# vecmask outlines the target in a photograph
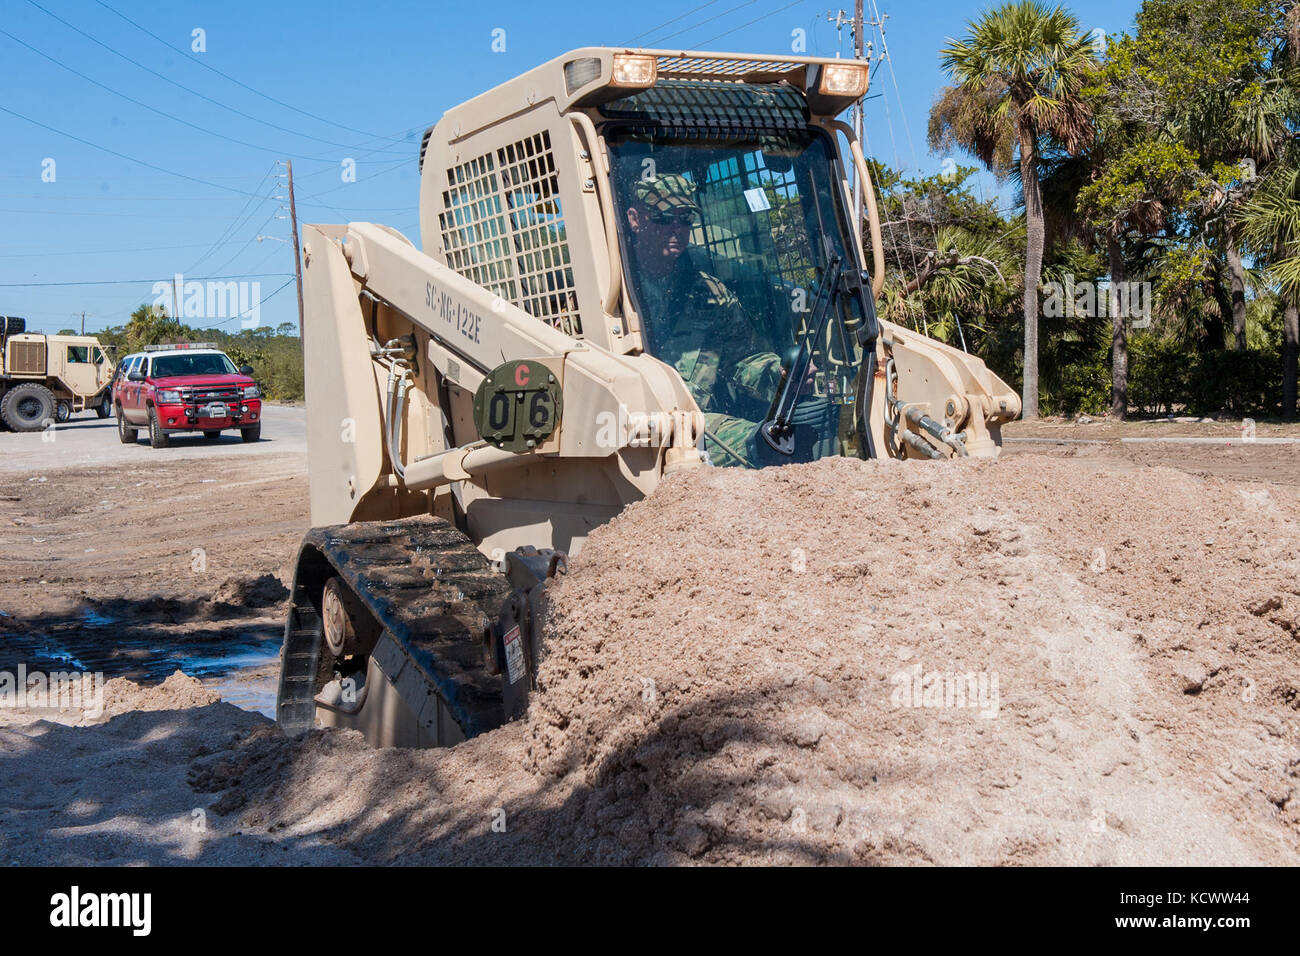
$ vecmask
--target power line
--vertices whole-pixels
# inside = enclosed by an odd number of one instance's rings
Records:
[[[156,277],[140,279],[124,279],[89,281],[76,281],[29,283],[8,283],[0,284],[0,288],[34,288],[57,287],[94,286],[151,283],[162,281]],[[284,276],[286,273],[263,273],[261,274],[244,274],[213,276],[187,276],[185,281],[220,281],[236,279],[242,279],[276,277]]]
[[[357,185],[361,182],[370,182],[382,176],[406,167],[409,161],[403,160],[376,172],[372,173],[366,178],[355,183],[344,183],[338,186],[304,197],[304,202],[323,196]],[[322,203],[316,203],[320,205],[329,205]]]
[[[0,212],[18,215],[46,217],[47,216],[69,216],[110,218],[117,219],[128,218],[152,220],[165,219],[180,219],[191,221],[216,219],[223,221],[229,221],[228,215],[214,212],[206,215],[159,213],[136,213],[109,211],[26,209],[0,208]],[[28,245],[26,241],[15,243],[6,243],[6,245]]]
[[[287,281],[264,298],[260,300],[255,308],[260,310],[261,306],[268,302],[287,287],[295,282],[296,276],[291,275]],[[217,328],[228,323],[247,316],[253,310],[249,309],[219,323],[215,326],[208,326],[211,328]]]
[[[743,0],[745,1],[718,14],[683,28],[673,33],[655,40],[656,43],[660,43],[696,29],[705,24],[719,19],[744,7],[751,5],[758,0]]]
[[[0,34],[59,67],[89,83],[111,94],[165,118],[210,136],[241,146],[278,155],[286,155],[285,151],[249,142],[217,132],[155,107],[94,79],[44,52],[5,30],[0,28]],[[327,162],[332,160],[317,159],[289,154],[312,161]]]
[[[263,98],[278,105],[323,123],[377,140],[386,139],[396,142],[403,142],[393,137],[368,132],[350,127],[301,109],[267,94],[249,85],[182,50],[178,51],[163,39],[101,0],[95,0],[98,5],[109,11],[158,42],[170,51],[184,53],[190,61]]]
[[[208,243],[194,243],[194,244],[147,247],[100,249],[96,250],[22,253],[12,254],[0,254],[0,259],[27,258],[44,258],[66,256],[79,256],[121,254],[128,254],[144,252],[165,251],[206,247]],[[221,244],[227,246],[239,240],[233,240]]]
[[[275,163],[272,163],[254,188],[253,192],[210,248],[205,251],[186,271],[191,271],[207,258],[219,246],[236,232],[245,216],[251,217],[253,210],[260,206],[261,202],[254,203],[254,199],[260,198],[263,202],[272,197],[262,195],[260,191],[276,169]]]
[[[721,0],[708,0],[708,2],[689,9],[684,13],[676,17],[670,19],[638,35],[626,44],[626,46],[633,46],[637,40],[651,35],[666,27],[708,7],[712,6]]]
[[[261,235],[262,231],[270,221],[276,217],[279,207],[271,211],[271,213],[257,229],[252,238],[246,240],[240,248],[233,255],[214,270],[219,272],[230,266],[238,257],[242,255],[247,248],[257,241],[257,236]],[[258,264],[259,266],[271,257],[267,256]]]
[[[251,195],[245,191],[181,173],[127,155],[48,125],[0,105],[1,111],[51,132],[68,138],[87,146],[156,171],[210,187],[244,195]]]
[[[53,13],[33,0],[26,0],[29,4],[109,52],[171,85],[218,107],[275,130],[332,146],[347,149],[354,149],[350,145],[324,139],[266,121],[237,109],[190,88],[129,57]]]
[[[701,42],[699,46],[703,46],[723,37],[775,15],[799,4],[803,0],[794,0],[785,5],[721,33],[707,39]]]

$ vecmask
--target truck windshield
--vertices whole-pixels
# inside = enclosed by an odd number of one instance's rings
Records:
[[[607,134],[628,284],[650,353],[678,369],[706,418],[706,448],[713,464],[752,467],[767,463],[756,432],[769,414],[808,325],[816,287],[829,261],[837,255],[846,264],[857,260],[847,249],[831,141],[812,130],[732,137],[630,129]],[[840,295],[836,304],[845,324],[829,323],[820,341],[810,343],[813,359],[801,391],[796,418],[800,438],[793,460],[806,461],[843,452],[853,437],[851,406],[862,351],[854,336],[844,337],[864,322],[856,296]]]
[[[232,362],[222,353],[195,353],[194,354],[174,355],[156,357],[152,360],[151,377],[156,378],[209,374],[232,374],[237,371]]]

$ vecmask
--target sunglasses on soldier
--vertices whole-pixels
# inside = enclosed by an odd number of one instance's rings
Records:
[[[682,206],[675,206],[665,210],[652,207],[648,207],[647,214],[650,221],[659,224],[693,225],[697,221],[698,211],[692,207]]]

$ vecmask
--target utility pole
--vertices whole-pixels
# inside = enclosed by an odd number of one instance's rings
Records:
[[[290,159],[286,162],[287,174],[289,208],[292,234],[292,245],[295,261],[295,270],[297,289],[297,297],[300,343],[305,348],[304,307],[301,260],[294,188],[292,170],[292,163]]]
[[[871,57],[870,44],[866,44],[864,38],[864,0],[855,0],[853,17],[849,17],[846,10],[840,9],[835,13],[827,12],[826,17],[828,23],[835,25],[840,36],[845,25],[850,27],[853,46],[853,58],[860,61],[866,59],[869,65]],[[854,169],[852,196],[856,221],[860,223],[864,202],[863,187]],[[852,107],[851,122],[855,137],[862,143],[864,130],[864,113],[861,100]]]
[[[864,56],[863,21],[863,0],[855,0],[855,9],[852,29],[854,48],[854,59],[861,61]],[[855,171],[853,194],[855,229],[860,229],[864,200],[863,185]],[[854,105],[852,113],[854,134],[860,144],[863,140],[864,124],[864,112],[862,100],[858,100]]]

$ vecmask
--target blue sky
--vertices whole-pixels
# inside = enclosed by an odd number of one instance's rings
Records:
[[[138,0],[5,0],[0,36],[0,314],[23,315],[40,332],[79,326],[83,309],[88,332],[124,322],[132,307],[154,299],[153,285],[181,271],[187,278],[228,277],[261,284],[261,324],[297,321],[291,277],[293,256],[287,244],[256,236],[289,237],[275,159],[293,158],[299,217],[302,222],[378,221],[396,227],[418,242],[418,146],[420,133],[450,106],[571,48],[602,43],[776,53],[790,51],[794,30],[804,30],[810,55],[835,55],[841,42],[825,14],[839,8],[826,0],[692,0],[613,4],[500,0],[496,3],[239,1],[160,4]],[[987,5],[939,0],[877,0],[892,61],[876,72],[865,120],[870,150],[888,164],[933,173],[942,162],[925,145],[926,116],[935,92],[944,82],[936,51]],[[1086,29],[1131,30],[1138,0],[1102,0],[1072,7]],[[356,182],[342,182],[342,159],[356,160]],[[493,52],[493,30],[504,30],[505,52]],[[206,52],[193,53],[194,30],[202,30]],[[995,196],[999,186],[985,175],[980,187]],[[841,49],[851,52],[846,28]]]

